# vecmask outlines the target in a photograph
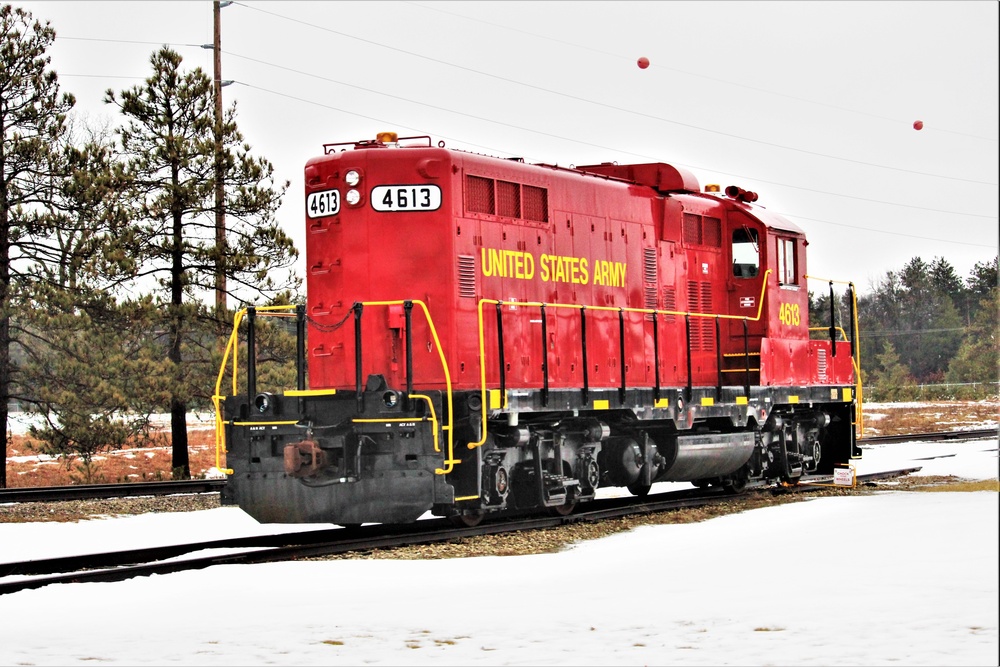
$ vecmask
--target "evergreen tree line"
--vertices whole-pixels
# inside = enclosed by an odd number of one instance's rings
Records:
[[[870,286],[870,290],[857,298],[862,376],[866,399],[879,401],[997,397],[1000,377],[1000,294],[998,290],[998,259],[977,263],[963,282],[947,259],[937,257],[929,263],[915,256],[899,271],[889,271]],[[809,294],[812,326],[828,325],[830,320],[830,296]],[[837,298],[837,324],[848,330],[849,305],[847,292]]]
[[[100,449],[151,438],[151,414],[170,412],[174,476],[189,477],[186,413],[193,408],[209,408],[224,341],[231,327],[234,311],[206,305],[221,274],[231,303],[289,304],[298,292],[298,280],[290,269],[298,253],[274,217],[289,183],[275,183],[272,163],[254,154],[237,128],[235,103],[216,119],[213,80],[199,68],[184,69],[180,55],[165,46],[150,55],[150,76],[139,86],[106,92],[105,101],[116,117],[113,128],[88,124],[73,114],[75,98],[62,90],[47,53],[55,38],[54,28],[21,9],[0,5],[0,376],[0,420],[7,434],[10,405],[19,405],[42,418],[32,432],[53,454],[80,453],[87,459]],[[278,359],[294,359],[294,345],[280,329],[263,327],[262,352]],[[216,182],[224,183],[225,237],[216,239]],[[0,486],[6,486],[6,460]]]

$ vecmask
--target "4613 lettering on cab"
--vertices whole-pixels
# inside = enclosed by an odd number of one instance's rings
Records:
[[[800,314],[800,308],[798,304],[781,303],[778,316],[781,323],[787,326],[799,326],[801,321]]]

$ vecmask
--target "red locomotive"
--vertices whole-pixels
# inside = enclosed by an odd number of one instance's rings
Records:
[[[692,174],[667,164],[603,164],[571,168],[491,157],[434,146],[429,136],[400,139],[388,132],[375,140],[329,145],[305,166],[308,303],[299,309],[299,388],[275,395],[255,392],[254,310],[249,308],[247,390],[218,400],[230,475],[223,498],[264,522],[410,522],[428,511],[472,524],[492,513],[545,508],[563,514],[604,486],[623,486],[641,497],[658,481],[687,481],[739,490],[750,480],[795,482],[808,473],[828,473],[860,455],[855,436],[856,329],[848,337],[831,317],[820,340],[810,340],[805,235],[797,226],[755,204],[756,194],[734,187],[702,191]]]

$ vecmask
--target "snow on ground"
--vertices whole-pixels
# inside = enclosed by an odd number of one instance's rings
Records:
[[[573,547],[559,554],[419,561],[346,560],[227,566],[106,584],[67,584],[0,596],[0,665],[114,664],[119,665],[302,665],[306,664],[457,665],[998,665],[998,496],[995,492],[931,493],[885,491],[871,496],[821,498],[683,525],[649,526]],[[259,525],[236,508],[200,512],[117,518],[66,524],[0,524],[0,562],[86,551],[276,532],[290,526]],[[997,478],[997,441],[901,444],[867,447],[857,473],[921,466],[919,474],[988,479]]]

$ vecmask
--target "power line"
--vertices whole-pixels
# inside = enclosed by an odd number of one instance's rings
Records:
[[[998,183],[968,179],[907,169],[836,156],[754,139],[681,122],[557,91],[546,87],[530,84],[428,56],[363,38],[312,23],[241,3],[236,1],[234,4],[288,21],[364,43],[397,52],[405,55],[521,86],[548,94],[557,95],[568,99],[675,125],[730,138],[820,157],[857,164],[918,175],[983,185],[998,185]]]
[[[973,243],[965,242],[952,239],[945,239],[935,238],[879,229],[868,226],[853,225],[841,223],[788,213],[773,211],[778,214],[790,218],[795,218],[804,220],[865,231],[910,238],[932,241],[936,242],[987,248],[996,248],[996,245]]]
[[[641,158],[655,160],[660,158],[643,154],[617,150],[609,147],[580,140],[544,132],[472,114],[456,111],[442,107],[398,96],[340,81],[327,77],[230,52],[225,52],[227,55],[306,76],[398,100],[478,120],[533,133],[565,141],[611,151],[615,151]],[[866,198],[792,185],[739,174],[735,174],[705,167],[681,163],[676,164],[697,170],[710,171],[738,178],[750,178],[763,183],[821,194],[851,199],[873,203],[877,203],[938,213],[990,219],[996,219],[997,216],[951,211],[882,200]],[[414,53],[372,42],[313,24],[251,7],[247,7],[294,22],[303,24],[317,29],[331,32],[386,48],[470,71],[506,81],[517,82],[442,61],[424,57]],[[875,229],[868,227],[862,227],[791,214],[784,214],[790,216],[822,223],[860,229],[888,234],[938,242],[944,242],[977,247],[992,247],[987,245],[927,237]],[[338,111],[343,113],[381,122],[390,122],[346,110],[298,97],[281,93],[265,88],[248,84],[244,82],[238,82],[242,85],[272,94]],[[85,41],[96,41],[153,45],[171,45],[167,42],[77,37],[61,37],[67,39]],[[629,113],[637,113],[630,110],[569,96],[569,97]],[[500,149],[484,146],[463,141],[463,143],[502,153],[507,153]],[[178,43],[173,45],[196,48],[204,48],[201,44]],[[101,75],[84,75],[66,74],[62,76],[97,77]],[[648,117],[667,122],[675,122],[653,116]],[[108,78],[142,78],[140,77],[116,77],[108,75]],[[395,126],[408,127],[398,123],[391,123]],[[455,141],[463,140],[451,137],[445,137]],[[424,130],[416,128],[408,128],[419,132]],[[739,138],[745,138],[734,135],[724,135]],[[989,184],[984,182],[970,181],[976,183]],[[519,84],[524,85],[534,88],[528,84]],[[924,175],[935,176],[933,173]],[[242,3],[235,3],[245,7]],[[891,166],[883,168],[893,169]],[[954,178],[943,176],[941,178]],[[751,139],[747,141],[756,141]]]
[[[876,331],[866,330],[864,333],[865,337],[877,337],[900,336],[930,333],[938,333],[955,332],[960,331],[964,332],[968,329],[965,327],[954,327],[952,328],[943,328],[912,330],[894,330]]]
[[[898,123],[903,122],[908,125],[911,121],[881,115],[861,110],[809,99],[703,74],[674,67],[665,66],[658,63],[650,63],[650,67],[666,70],[731,86],[828,108]],[[632,62],[633,57],[610,52],[584,45],[492,22],[425,5],[407,0],[402,0],[407,4],[426,10],[457,17],[467,21],[475,22],[539,39]],[[978,135],[937,127],[926,129],[933,132],[941,132],[978,139],[997,142],[997,138]]]
[[[441,111],[551,138],[656,161],[658,157],[620,150],[594,143],[541,131],[513,124],[455,110],[372,89],[304,71],[235,53],[224,51],[226,55],[327,82]],[[878,203],[938,213],[990,219],[996,219],[997,216],[953,211],[923,207],[917,205],[866,198],[786,184],[694,165],[677,162],[677,165],[701,171],[711,171],[736,178],[751,179],[764,183],[816,193],[874,203]],[[278,94],[273,91],[261,88],[267,92]]]
[[[422,128],[417,128],[385,119],[366,115],[296,96],[235,80],[235,84],[263,92],[327,109],[396,127],[420,133],[428,133]],[[944,239],[928,237],[866,227],[852,225],[774,211],[777,214],[792,218],[798,218],[822,223],[857,229],[868,232],[875,232],[889,235],[906,237],[942,243],[947,243],[977,247],[994,247],[989,245],[969,243],[952,239]],[[500,153],[505,151],[489,146],[464,142],[471,146]],[[442,138],[455,141],[461,140],[445,135],[434,133]],[[640,157],[648,157],[642,155],[634,154]],[[847,195],[836,195],[847,197]]]

